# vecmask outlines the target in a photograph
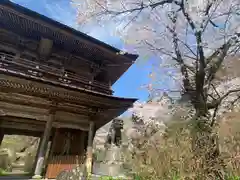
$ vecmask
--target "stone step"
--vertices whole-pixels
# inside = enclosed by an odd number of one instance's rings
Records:
[[[12,163],[12,167],[15,168],[22,168],[26,165],[23,163]]]

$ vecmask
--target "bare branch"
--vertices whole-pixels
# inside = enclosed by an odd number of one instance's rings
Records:
[[[197,59],[197,55],[191,48],[188,44],[184,42],[180,39],[177,40],[182,43],[192,54],[196,57],[196,59],[192,57],[192,59],[198,60]]]
[[[217,100],[215,97],[214,98],[212,94],[208,94],[208,96],[210,96],[214,101]]]
[[[193,21],[188,13],[186,12],[184,4],[184,1],[182,0],[182,1],[179,6],[180,6],[182,12],[190,26],[193,31],[195,32],[196,28],[196,27]]]
[[[144,5],[143,3],[138,7],[125,10],[121,11],[116,11],[106,10],[105,14],[106,13],[110,14],[119,15],[123,14],[132,13],[138,11],[143,11],[141,10],[149,8],[153,9],[159,6],[161,6],[167,4],[171,4],[173,3],[179,5],[179,2],[176,0],[164,0],[159,2],[148,4],[150,5]]]
[[[230,90],[221,97],[218,101],[221,101],[218,103],[221,103],[225,98],[233,93],[240,92],[240,88],[237,89],[231,90]]]
[[[214,88],[213,89],[218,96],[219,99],[220,97],[220,95],[216,89],[216,87],[212,84],[210,85]]]
[[[152,49],[150,50],[158,51],[162,54],[168,56],[173,59],[173,60],[178,61],[177,57],[173,56],[176,54],[172,51],[169,51],[164,48],[159,48],[155,46],[147,41],[144,41],[146,45],[147,45]],[[196,60],[197,59],[193,57],[186,54],[185,54],[181,56],[183,56],[183,57]],[[189,68],[189,70],[194,71],[195,73],[195,69],[193,67],[186,65],[188,64],[183,63],[185,66]],[[179,63],[177,64],[183,64],[181,63],[177,62]]]
[[[202,30],[203,28],[202,32],[204,32],[207,27],[209,23],[214,27],[218,27],[219,26],[214,23],[212,18],[217,9],[221,3],[221,1],[218,1],[214,0],[212,1],[208,1],[208,5],[206,6],[205,15],[205,16],[209,16],[208,17],[207,19],[204,18],[202,23],[201,25]],[[210,15],[210,11],[214,4],[216,4],[215,8],[214,9],[211,13]],[[205,26],[204,24],[205,22]]]
[[[215,108],[221,104],[223,100],[229,96],[230,95],[234,93],[236,93],[240,92],[240,88],[236,88],[238,89],[230,90],[218,99],[213,101],[213,102],[207,104],[208,109],[212,109]]]
[[[214,111],[211,122],[210,126],[213,127],[214,123],[215,124],[217,112],[219,108],[219,105],[217,105],[214,110]]]
[[[142,11],[141,9],[134,17],[132,17],[130,21],[125,25],[123,29],[124,29],[131,23],[136,20],[139,15]]]

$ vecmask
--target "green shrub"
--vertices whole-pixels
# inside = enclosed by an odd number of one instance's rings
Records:
[[[240,180],[240,176],[231,175],[227,175],[225,179],[228,180]]]
[[[6,175],[6,171],[4,169],[0,168],[0,176],[5,176]]]
[[[123,180],[121,178],[117,178],[117,179],[110,176],[103,176],[99,179],[102,180]]]

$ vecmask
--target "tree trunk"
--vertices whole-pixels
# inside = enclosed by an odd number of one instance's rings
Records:
[[[195,169],[197,173],[198,178],[203,179],[201,178],[214,180],[217,179],[224,179],[224,164],[220,156],[219,146],[218,141],[218,134],[214,133],[212,128],[210,124],[210,117],[206,115],[207,113],[203,114],[197,114],[197,115],[193,121],[192,136],[192,148],[194,156],[194,159],[196,164]]]

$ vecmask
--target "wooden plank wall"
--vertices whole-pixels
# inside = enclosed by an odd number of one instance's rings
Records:
[[[55,179],[60,172],[67,169],[71,169],[77,167],[75,166],[83,164],[84,160],[83,156],[53,156],[53,157],[49,159],[49,161],[45,178],[51,179]]]
[[[47,169],[45,177],[49,179],[53,179],[57,177],[58,174],[62,171],[67,169],[71,169],[84,162],[85,148],[85,142],[87,137],[87,133],[79,130],[65,129],[56,129],[55,136],[54,134],[53,141],[53,146],[50,152],[50,157],[48,158],[48,162]],[[70,154],[64,155],[62,154],[64,146],[66,136],[66,132],[68,132],[72,135],[71,142],[71,147],[69,153]]]

